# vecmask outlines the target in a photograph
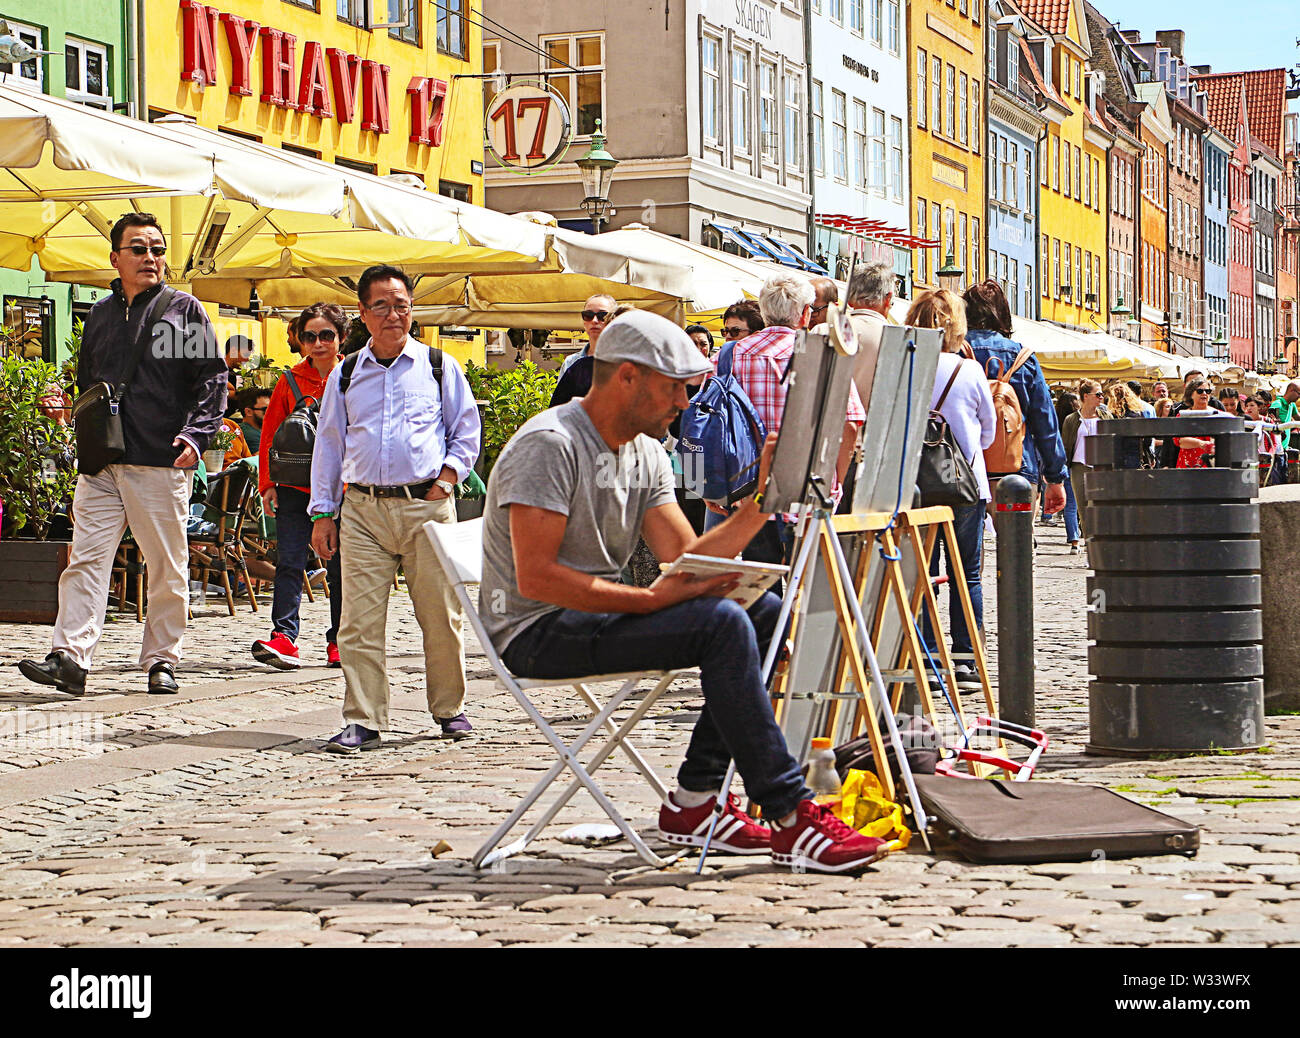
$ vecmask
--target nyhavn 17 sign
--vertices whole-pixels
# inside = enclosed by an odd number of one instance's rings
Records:
[[[485,117],[485,140],[488,149],[503,167],[525,174],[540,171],[553,165],[563,154],[570,140],[570,117],[567,105],[560,95],[541,84],[530,82],[513,84],[498,92],[488,104]]]

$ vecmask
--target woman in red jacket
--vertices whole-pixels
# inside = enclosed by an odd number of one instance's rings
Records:
[[[295,407],[295,397],[288,380],[293,379],[303,397],[319,403],[325,384],[337,361],[347,321],[342,308],[332,304],[318,303],[307,308],[293,323],[304,360],[282,376],[275,387],[264,419],[259,452],[259,486],[267,514],[277,520],[277,560],[272,609],[273,631],[269,639],[253,642],[252,655],[259,661],[281,669],[294,669],[300,666],[299,651],[296,643],[299,632],[299,609],[312,525],[308,517],[309,487],[272,484],[270,476],[269,452],[280,424]],[[336,638],[341,613],[342,585],[338,552],[326,565],[331,621],[326,637],[327,666],[340,667]]]

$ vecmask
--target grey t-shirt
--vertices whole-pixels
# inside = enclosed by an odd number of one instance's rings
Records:
[[[556,561],[578,571],[617,582],[637,544],[646,510],[675,501],[672,466],[662,445],[644,434],[614,452],[598,433],[579,399],[535,415],[514,434],[491,471],[485,507],[480,612],[494,646],[500,653],[519,632],[543,616],[561,607],[523,597],[518,591],[511,539],[509,505],[521,504],[564,514],[569,519]]]

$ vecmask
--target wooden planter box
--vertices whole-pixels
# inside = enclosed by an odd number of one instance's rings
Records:
[[[16,622],[54,624],[58,611],[58,581],[67,564],[71,545],[61,541],[0,540],[0,622]]]

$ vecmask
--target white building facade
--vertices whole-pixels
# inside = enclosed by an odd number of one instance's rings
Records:
[[[903,294],[910,294],[911,276],[908,80],[907,69],[907,24],[905,0],[811,0],[810,166],[814,201],[814,257],[838,276],[846,276],[852,258],[893,262]]]

